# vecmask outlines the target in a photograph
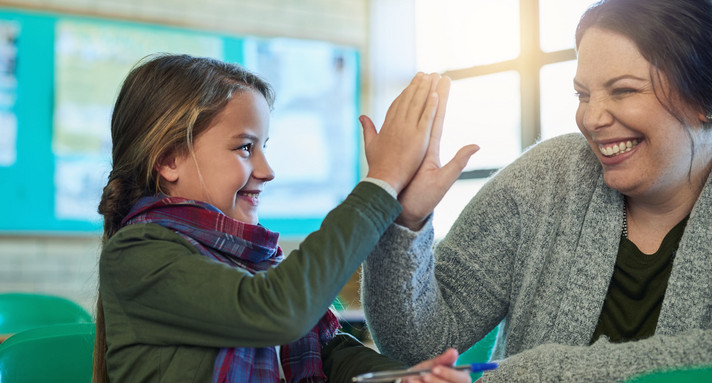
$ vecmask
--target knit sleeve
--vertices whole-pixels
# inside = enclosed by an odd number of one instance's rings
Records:
[[[507,182],[489,182],[466,207],[444,240],[439,243],[434,253],[432,219],[417,233],[397,225],[390,226],[364,265],[362,288],[363,304],[371,333],[380,351],[391,357],[413,364],[434,357],[449,347],[456,347],[462,352],[484,336],[501,321],[506,313],[508,303],[512,256],[516,251],[518,232],[517,206],[503,187]]]
[[[556,344],[544,344],[502,360],[498,369],[483,374],[483,383],[543,381],[541,382],[609,382],[625,380],[643,373],[670,369],[712,365],[712,330],[702,330],[696,329],[675,336],[665,335],[656,335],[647,339],[623,343],[610,343],[605,337],[590,346],[575,346]]]

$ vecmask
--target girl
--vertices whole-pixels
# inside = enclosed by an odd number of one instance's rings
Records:
[[[117,98],[112,118],[113,166],[98,209],[105,219],[104,243],[100,261],[94,381],[215,382],[290,382],[347,381],[358,373],[402,367],[401,363],[386,358],[338,331],[338,321],[328,306],[373,248],[379,237],[402,210],[395,197],[409,182],[424,157],[432,135],[437,142],[450,82],[435,75],[418,74],[392,105],[380,134],[376,132],[370,119],[362,118],[369,173],[347,198],[326,217],[320,229],[306,238],[300,247],[284,260],[277,243],[278,235],[258,225],[257,208],[261,190],[275,176],[264,157],[273,95],[269,85],[243,68],[216,60],[182,55],[156,55],[131,70]],[[440,366],[427,381],[469,381],[469,374]],[[452,349],[417,366],[453,365],[458,354]]]

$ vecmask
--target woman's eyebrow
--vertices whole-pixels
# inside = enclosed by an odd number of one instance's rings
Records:
[[[640,81],[648,81],[648,79],[638,77],[633,75],[628,74],[624,75],[623,75],[612,78],[605,82],[604,85],[606,87],[610,87],[618,81],[625,79],[630,79]]]
[[[620,80],[629,79],[640,81],[650,81],[647,79],[636,76],[628,74],[625,75],[617,76],[608,80],[604,83],[604,87],[608,88]],[[574,79],[573,81],[574,83],[574,87],[578,87],[586,89],[587,87],[582,84],[578,80]]]

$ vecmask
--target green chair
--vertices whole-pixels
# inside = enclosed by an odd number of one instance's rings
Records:
[[[65,323],[83,323],[92,322],[92,317],[86,310],[74,302],[65,298],[51,295],[32,293],[21,293],[0,293],[0,336],[9,335],[30,329],[49,325]]]
[[[17,383],[38,383],[42,382],[69,383],[91,383],[92,373],[92,358],[95,328],[94,323],[74,323],[72,324],[60,324],[37,328],[16,333],[0,344],[0,382]]]
[[[670,383],[674,382],[697,383],[705,383],[712,382],[712,366],[700,366],[681,369],[666,370],[660,371],[655,371],[639,375],[626,381],[626,383]]]
[[[499,329],[499,325],[492,330],[488,334],[469,349],[461,354],[455,364],[460,365],[475,363],[482,363],[487,362],[490,360]],[[471,373],[472,380],[475,381],[481,377],[482,373]]]

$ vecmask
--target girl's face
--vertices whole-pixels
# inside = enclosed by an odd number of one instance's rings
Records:
[[[255,91],[244,91],[236,94],[216,117],[208,128],[194,140],[194,157],[190,154],[174,156],[170,159],[164,161],[159,167],[160,174],[167,182],[167,191],[169,195],[207,202],[221,210],[224,214],[239,221],[251,224],[258,224],[257,209],[260,195],[266,183],[274,178],[274,174],[265,157],[265,146],[269,132],[269,107],[263,96]]]
[[[687,182],[691,161],[690,133],[694,135],[702,129],[689,129],[668,112],[655,95],[651,79],[650,64],[639,52],[634,42],[621,34],[598,28],[590,28],[584,35],[579,45],[577,72],[573,83],[580,101],[575,120],[602,165],[606,184],[628,196],[656,196],[660,198],[668,198]],[[687,121],[694,121],[698,116],[686,109]],[[661,94],[669,90],[662,75]]]

